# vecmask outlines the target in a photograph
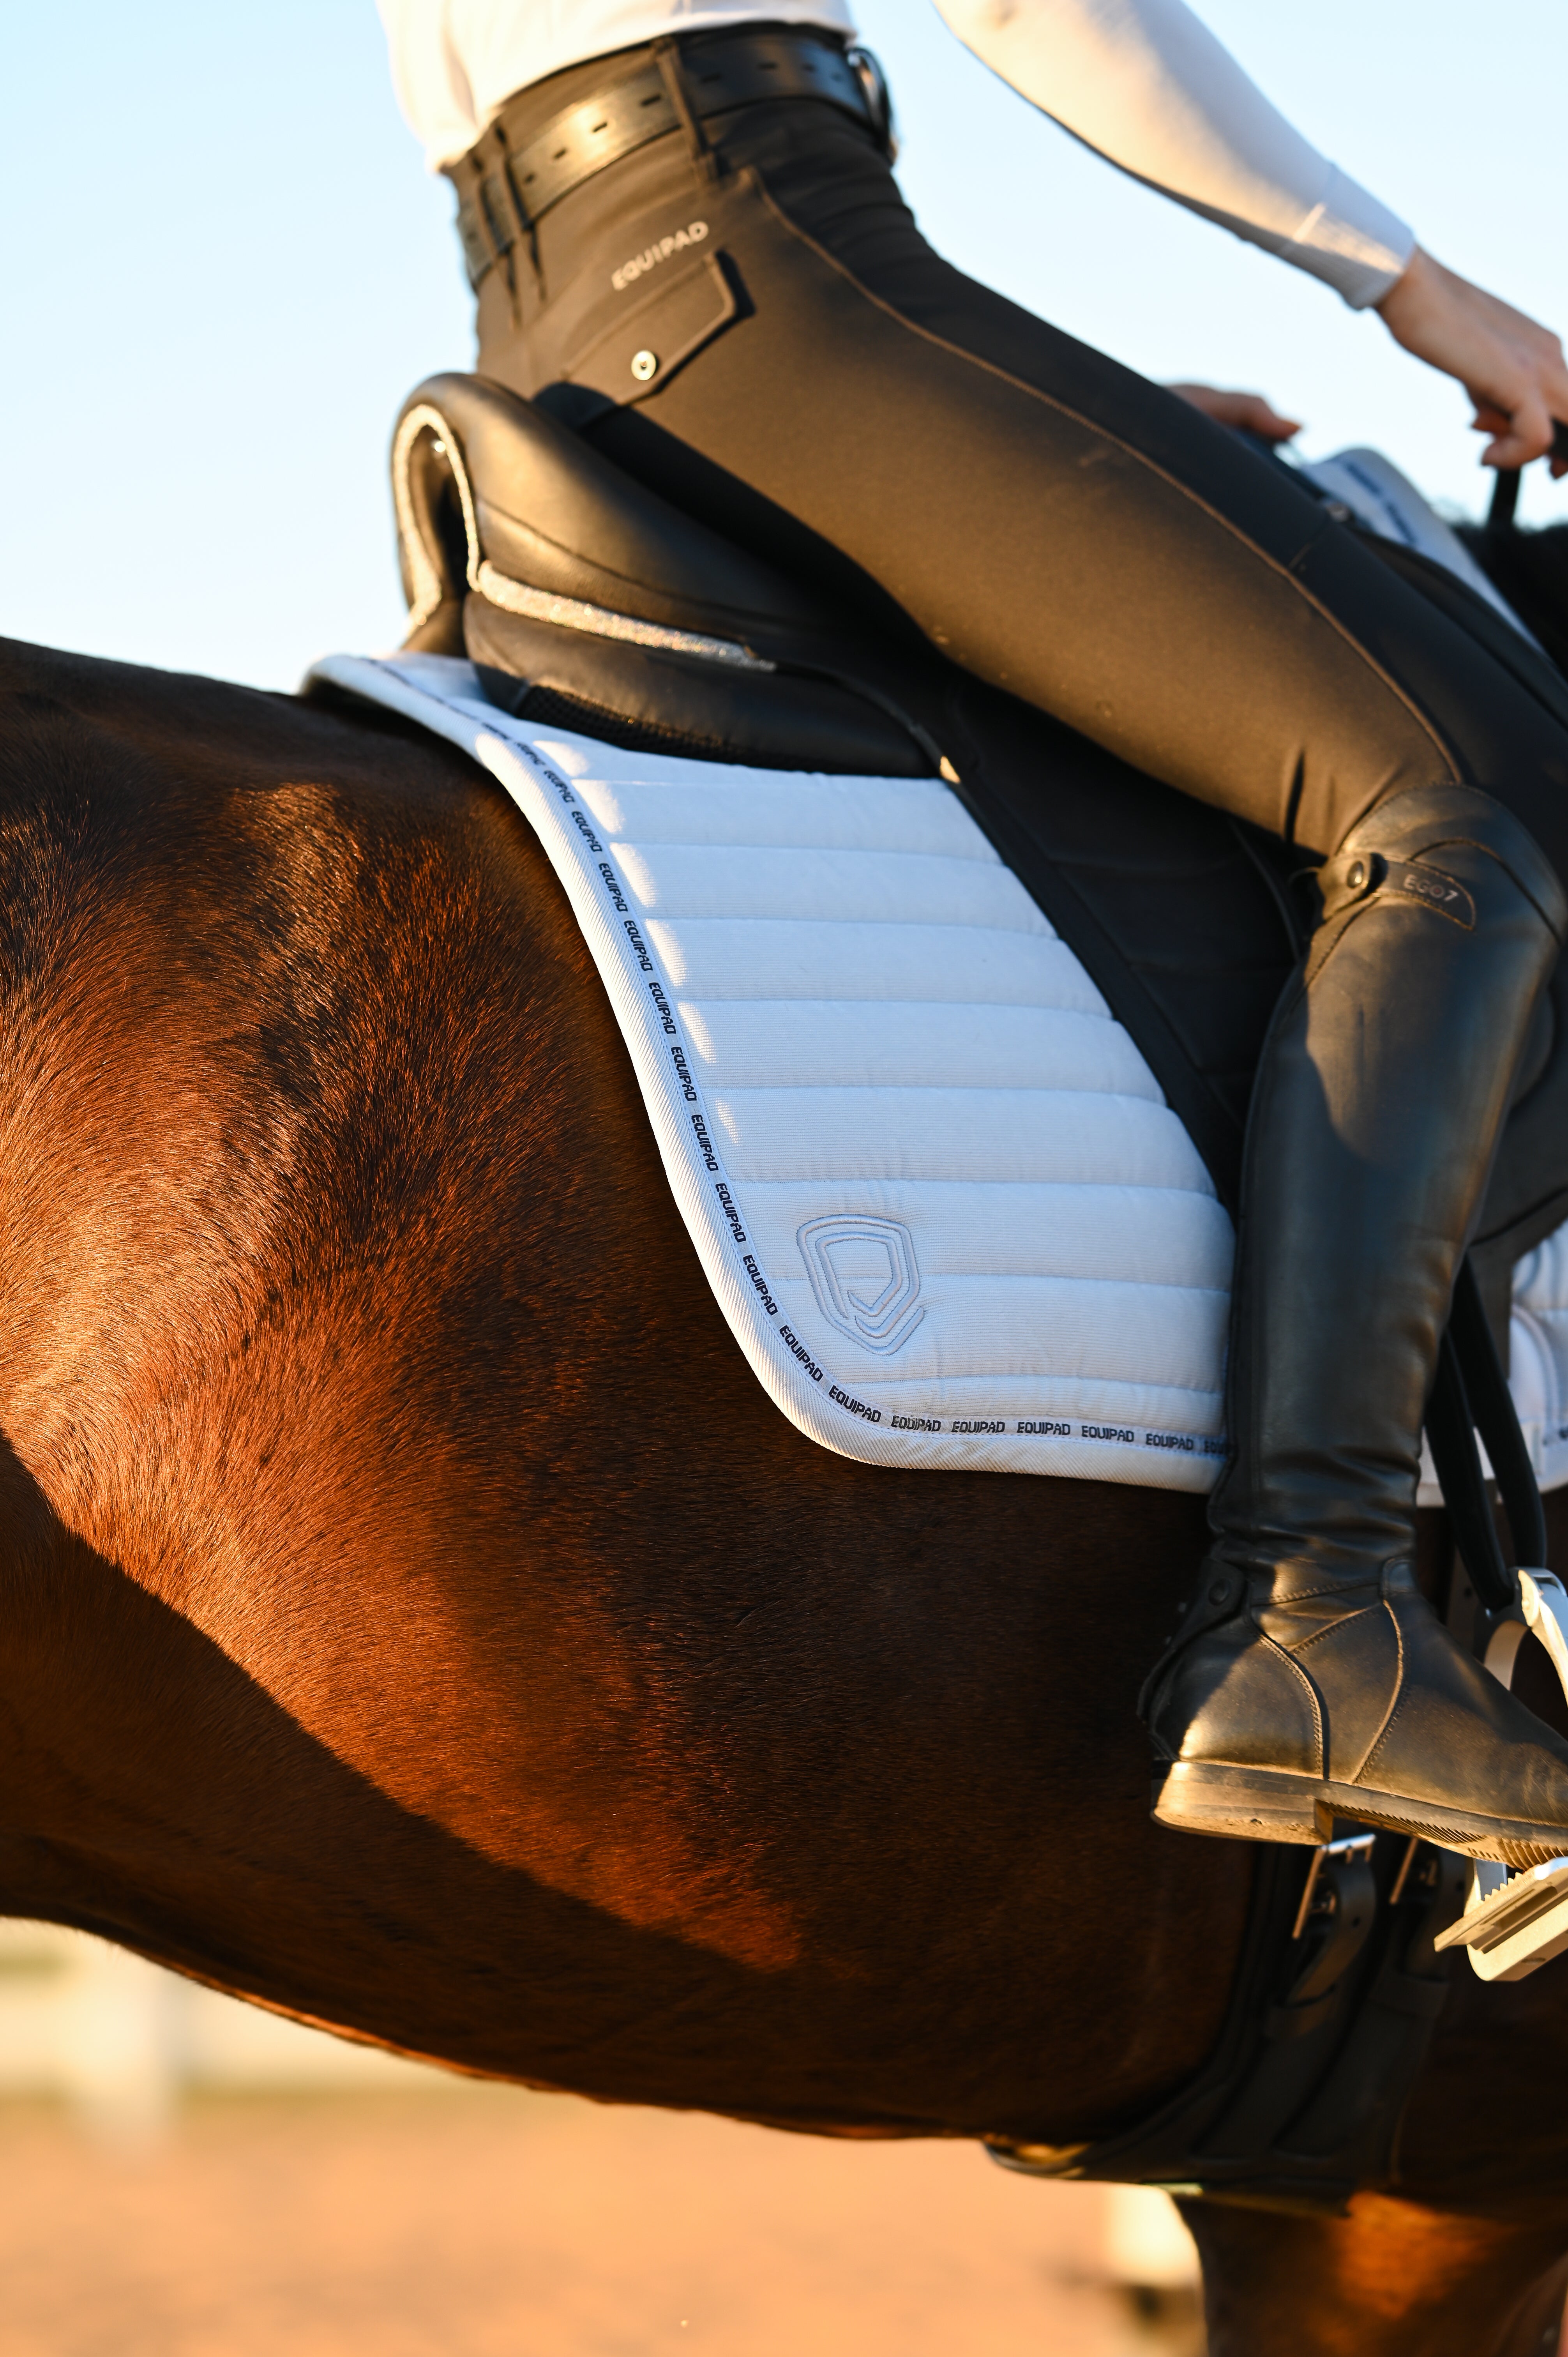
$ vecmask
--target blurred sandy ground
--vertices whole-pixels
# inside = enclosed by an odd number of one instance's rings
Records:
[[[39,2105],[0,2106],[0,2343],[8,2357],[653,2357],[701,2352],[718,2357],[954,2356],[1116,2357],[1182,2345],[1150,2334],[1104,2275],[1101,2191],[1007,2179],[969,2147],[837,2147],[693,2116],[604,2109],[569,2099],[480,2089],[397,2094],[197,2099],[141,2148],[108,2144]]]
[[[8,2357],[656,2357],[704,2351],[712,2357],[1191,2357],[1197,2346],[1182,2239],[1139,2272],[1167,2275],[1166,2288],[1123,2282],[1127,2224],[1106,2189],[1041,2184],[1004,2174],[971,2146],[833,2144],[690,2115],[625,2110],[472,2083],[380,2061],[214,1998],[88,1943],[47,1975],[19,1926],[0,1945],[0,2060],[14,2088],[32,2052],[39,2092],[0,2098],[0,2350]]]

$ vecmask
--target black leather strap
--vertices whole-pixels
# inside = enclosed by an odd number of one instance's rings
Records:
[[[1520,1428],[1516,1405],[1487,1318],[1473,1265],[1466,1255],[1455,1287],[1450,1327],[1471,1409],[1490,1459],[1512,1538],[1512,1563],[1527,1567],[1543,1567],[1547,1561],[1547,1534],[1544,1512],[1535,1471]]]
[[[1195,2080],[1154,2115],[1117,2136],[1087,2146],[1055,2148],[1005,2136],[985,2140],[1002,2164],[1035,2175],[1155,2184],[1189,2196],[1307,2213],[1341,2213],[1356,2190],[1397,2184],[1399,2124],[1448,1991],[1449,1958],[1433,1942],[1462,1912],[1468,1869],[1465,1859],[1385,1832],[1375,1836],[1369,1867],[1358,1855],[1319,1857],[1315,1906],[1303,1889],[1313,1861],[1305,1851],[1260,1845],[1253,1900],[1230,2006],[1216,2050]]]
[[[668,77],[655,59],[607,81],[605,87],[539,123],[540,92],[525,90],[510,102],[482,139],[452,174],[459,191],[458,230],[474,285],[516,242],[510,212],[524,231],[571,190],[625,156],[682,127]],[[678,41],[680,85],[693,117],[701,121],[736,108],[780,99],[810,99],[832,104],[862,124],[881,142],[886,133],[862,74],[843,48],[827,34],[780,27]]]
[[[1487,1611],[1506,1611],[1517,1599],[1517,1582],[1501,1548],[1489,1490],[1477,1448],[1475,1413],[1451,1324],[1442,1339],[1437,1367],[1424,1417],[1425,1430],[1458,1551],[1476,1595]]]

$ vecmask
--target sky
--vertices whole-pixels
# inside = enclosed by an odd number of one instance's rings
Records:
[[[394,645],[402,618],[384,462],[403,397],[427,373],[472,364],[470,310],[444,181],[429,177],[393,102],[373,0],[144,0],[134,8],[83,1],[8,12],[0,47],[0,291],[7,333],[0,399],[6,466],[0,634],[287,689],[319,652]],[[1309,456],[1360,442],[1382,447],[1433,496],[1476,514],[1488,495],[1461,390],[1397,350],[1373,314],[1351,314],[1330,291],[1125,179],[995,81],[953,40],[927,0],[861,0],[860,27],[891,79],[903,137],[899,178],[929,237],[958,265],[1146,374],[1258,388],[1305,423]],[[1487,20],[1461,0],[1316,0],[1310,11],[1262,0],[1199,0],[1197,12],[1304,133],[1410,221],[1429,251],[1559,328],[1568,328],[1568,249],[1563,237],[1562,102],[1568,36],[1564,0],[1522,0]],[[1568,517],[1568,491],[1536,468],[1527,479],[1522,512],[1536,522]]]

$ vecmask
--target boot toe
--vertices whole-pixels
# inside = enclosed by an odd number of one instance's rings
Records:
[[[1339,1781],[1345,1763],[1331,1758],[1333,1789],[1363,1796],[1365,1803],[1399,1807],[1415,1832],[1414,1812],[1428,1807],[1434,1838],[1476,1856],[1498,1857],[1512,1864],[1533,1863],[1568,1852],[1568,1744],[1461,1648],[1423,1604],[1420,1616],[1401,1612],[1404,1667],[1398,1695],[1381,1733],[1354,1773]]]

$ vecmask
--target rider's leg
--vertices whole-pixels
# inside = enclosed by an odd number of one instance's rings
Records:
[[[1562,1746],[1525,1740],[1511,1695],[1454,1645],[1414,1588],[1411,1547],[1419,1434],[1443,1321],[1509,1098],[1525,1017],[1555,957],[1566,914],[1558,881],[1526,831],[1497,802],[1472,789],[1408,789],[1375,807],[1320,873],[1326,909],[1303,968],[1283,996],[1261,1065],[1249,1128],[1227,1384],[1233,1455],[1209,1510],[1216,1542],[1172,1652],[1150,1682],[1145,1709],[1161,1766],[1157,1814],[1191,1830],[1313,1840],[1319,1809],[1528,1863],[1549,1853],[1563,1803]]]
[[[1181,1763],[1165,1783],[1165,1814],[1209,1830],[1314,1839],[1319,1804],[1517,1857],[1562,1849],[1568,1826],[1568,1749],[1460,1655],[1409,1585],[1421,1414],[1456,1266],[1483,1189],[1530,1013],[1563,929],[1556,877],[1568,862],[1568,700],[1544,666],[1533,693],[1366,552],[1308,496],[1182,404],[950,271],[925,249],[876,156],[848,119],[802,102],[726,118],[722,175],[704,178],[672,139],[604,173],[544,216],[531,266],[481,296],[481,369],[530,393],[573,374],[572,337],[600,330],[612,259],[653,250],[657,223],[699,218],[742,294],[741,316],[636,408],[609,414],[592,431],[626,465],[779,554],[856,568],[961,662],[1065,718],[1155,775],[1329,856],[1330,909],[1271,1037],[1250,1136],[1231,1392],[1236,1465],[1215,1499],[1216,1549],[1197,1612],[1152,1700],[1157,1748]]]

